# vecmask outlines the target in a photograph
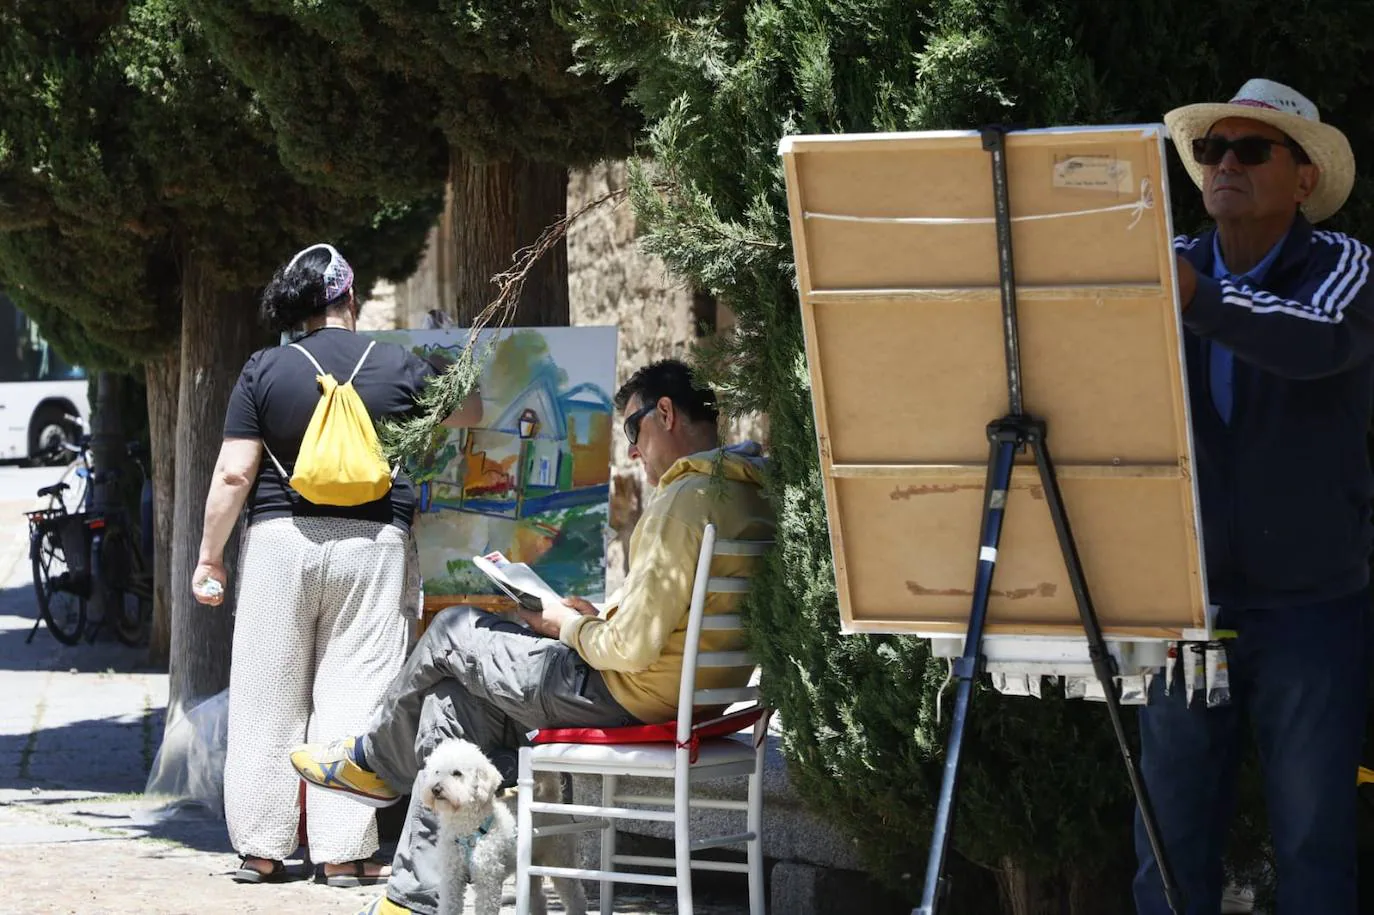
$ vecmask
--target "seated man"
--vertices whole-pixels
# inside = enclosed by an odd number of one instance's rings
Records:
[[[639,370],[615,395],[632,456],[642,461],[653,490],[631,538],[627,580],[602,614],[580,597],[535,612],[519,611],[531,631],[469,607],[442,612],[419,641],[398,678],[392,683],[368,732],[325,747],[304,746],[291,753],[292,766],[312,785],[346,792],[377,807],[392,804],[412,786],[430,751],[441,741],[459,736],[479,745],[514,784],[517,748],[529,730],[553,727],[614,727],[675,719],[690,598],[704,525],[714,523],[723,539],[765,540],[774,537],[774,518],[762,492],[761,462],[755,449],[720,449],[713,392],[695,385],[689,367],[667,359]],[[435,913],[441,866],[437,825],[414,792],[386,896],[368,911]],[[704,687],[740,686],[735,671],[702,669],[698,679]],[[749,558],[722,556],[713,562],[713,575],[736,575],[748,570]],[[704,650],[738,649],[736,634],[703,633]],[[708,597],[707,614],[735,612],[739,598],[728,593]]]

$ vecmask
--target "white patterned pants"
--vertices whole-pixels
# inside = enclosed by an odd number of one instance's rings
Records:
[[[280,518],[251,525],[242,551],[230,683],[227,756],[225,767],[225,808],[231,844],[240,855],[281,860],[297,849],[299,779],[288,760],[289,751],[300,743],[362,732],[404,661],[408,626],[399,612],[405,575],[405,533],[392,525],[332,518]],[[317,863],[339,863],[369,857],[378,847],[374,811],[336,792],[308,791],[306,817],[311,859]]]

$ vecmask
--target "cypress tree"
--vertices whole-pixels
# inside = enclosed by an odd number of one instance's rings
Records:
[[[0,283],[67,349],[91,364],[141,366],[147,379],[157,505],[158,579],[154,655],[171,653],[173,718],[184,703],[226,686],[233,609],[192,606],[189,581],[199,541],[204,500],[219,444],[227,396],[246,356],[266,340],[256,318],[255,291],[296,247],[327,237],[347,246],[365,283],[380,272],[405,274],[414,268],[424,234],[438,205],[388,206],[375,196],[352,196],[296,182],[280,165],[270,125],[249,92],[213,61],[199,28],[175,0],[73,2],[0,7]]]
[[[566,0],[561,6],[591,66],[611,80],[627,81],[647,124],[647,158],[632,168],[634,206],[644,245],[679,274],[719,297],[738,315],[738,332],[701,355],[734,410],[760,410],[770,417],[773,498],[780,517],[779,546],[751,596],[748,615],[768,694],[782,711],[786,755],[797,787],[819,813],[852,835],[876,874],[915,900],[919,894],[947,723],[936,716],[946,668],[930,659],[926,643],[906,636],[840,636],[778,142],[786,134],[973,128],[995,121],[1030,126],[1158,121],[1175,104],[1228,98],[1248,77],[1265,76],[1295,85],[1349,132],[1359,162],[1374,161],[1374,126],[1362,110],[1372,78],[1366,64],[1374,37],[1369,3],[1315,0],[1280,16],[1263,0],[1139,0],[1129,3],[1011,0],[739,0],[727,3]],[[1103,708],[1092,703],[1005,698],[984,687],[977,696],[965,747],[964,781],[954,835],[958,854],[998,875],[1010,912],[1128,912],[1131,796]],[[1198,195],[1171,154],[1172,197],[1179,230],[1195,229],[1204,219]],[[1371,235],[1374,205],[1364,176],[1333,227]],[[1261,846],[1253,803],[1241,816],[1250,860]],[[972,912],[975,905],[956,888],[951,911]]]
[[[465,0],[456,4],[409,0],[256,0],[239,4],[186,0],[203,24],[217,54],[256,94],[270,114],[284,162],[304,180],[354,193],[379,193],[398,198],[447,186],[450,195],[445,219],[455,246],[440,253],[456,276],[456,301],[441,303],[459,323],[467,326],[493,297],[492,277],[510,268],[514,252],[533,243],[566,209],[567,167],[628,151],[634,120],[618,87],[573,72],[572,42],[540,0]],[[526,325],[567,325],[566,247],[560,242],[534,266],[513,320]]]

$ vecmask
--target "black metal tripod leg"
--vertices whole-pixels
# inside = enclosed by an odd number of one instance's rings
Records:
[[[945,756],[941,790],[937,806],[921,905],[913,915],[935,915],[947,891],[944,866],[950,842],[954,806],[958,789],[960,756],[974,684],[982,666],[981,646],[1014,458],[1021,443],[1019,437],[996,422],[989,429],[991,444],[980,537],[980,544],[969,624],[962,655],[955,663],[954,674],[958,682]]]
[[[1035,455],[1039,474],[1088,642],[1089,652],[1095,672],[1103,688],[1109,715],[1130,780],[1153,854],[1159,867],[1165,898],[1172,912],[1178,915],[1183,912],[1182,901],[1170,868],[1155,814],[1138,763],[1132,751],[1125,731],[1119,699],[1119,686],[1115,678],[1117,670],[1093,606],[1046,440],[1044,422],[1039,422],[1030,439],[1030,446]]]

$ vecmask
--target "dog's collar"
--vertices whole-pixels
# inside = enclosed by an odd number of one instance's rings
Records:
[[[472,858],[476,843],[489,832],[494,823],[494,813],[488,815],[481,825],[473,833],[463,836],[456,837],[455,843],[464,850],[466,861],[466,871],[468,875],[468,882],[471,882]]]
[[[494,822],[494,813],[491,813],[476,830],[476,831],[468,835],[458,837],[456,841],[470,851],[477,841],[489,832]]]

